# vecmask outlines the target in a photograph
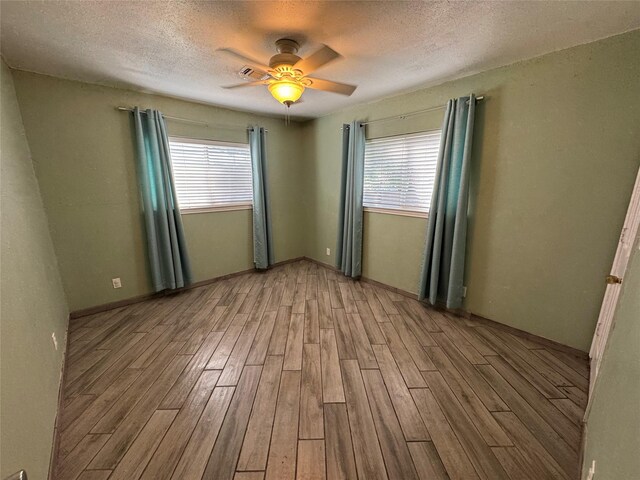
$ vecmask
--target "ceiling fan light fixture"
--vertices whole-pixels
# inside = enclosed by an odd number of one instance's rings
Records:
[[[269,84],[268,88],[273,97],[279,102],[286,105],[290,105],[298,100],[302,95],[305,89],[303,85],[299,83],[287,80],[280,80]]]
[[[288,108],[300,99],[306,88],[336,93],[347,96],[351,95],[357,87],[354,86],[308,76],[315,71],[342,56],[325,44],[309,56],[302,58],[297,55],[300,45],[294,39],[282,38],[276,41],[277,54],[271,57],[267,66],[256,62],[250,58],[236,53],[230,49],[221,49],[244,60],[248,66],[243,67],[240,73],[245,79],[252,79],[253,81],[222,87],[229,89],[256,86],[266,86],[273,97]]]

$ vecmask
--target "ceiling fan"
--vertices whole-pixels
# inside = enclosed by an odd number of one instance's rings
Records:
[[[336,51],[325,45],[309,56],[303,59],[297,55],[300,45],[295,40],[283,38],[274,42],[278,53],[270,58],[268,66],[257,63],[253,60],[229,49],[221,50],[242,59],[256,68],[248,67],[242,69],[240,73],[246,76],[258,80],[222,87],[229,89],[266,85],[273,97],[288,108],[299,100],[306,88],[321,90],[349,96],[356,90],[356,86],[340,83],[308,76],[316,70],[341,56]]]

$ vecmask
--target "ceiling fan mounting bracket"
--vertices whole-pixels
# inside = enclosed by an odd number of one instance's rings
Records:
[[[276,41],[275,43],[278,53],[285,54],[296,54],[300,47],[299,43],[291,39],[283,38]]]

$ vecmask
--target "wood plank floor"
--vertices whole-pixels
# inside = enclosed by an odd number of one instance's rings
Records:
[[[280,266],[265,273],[251,273],[173,295],[71,321],[56,467],[57,479],[227,479],[231,480],[346,479],[518,479],[577,479],[582,416],[588,387],[587,363],[527,338],[427,308],[418,302],[369,284],[349,280],[332,271],[305,260]]]

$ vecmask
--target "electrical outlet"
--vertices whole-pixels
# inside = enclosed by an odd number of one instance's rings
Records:
[[[113,278],[112,280],[112,284],[114,289],[117,289],[122,287],[121,280],[119,277],[117,278]]]
[[[331,250],[330,248],[326,248],[326,255],[329,256],[331,255]]]
[[[54,346],[55,350],[58,350],[58,344],[55,332],[52,332],[52,339]]]
[[[590,468],[589,469],[588,474],[586,478],[586,480],[593,480],[595,475],[595,467],[596,463],[595,460],[593,460]]]
[[[465,298],[466,298],[467,294],[467,288],[468,287],[464,286],[462,288],[462,297]]]

